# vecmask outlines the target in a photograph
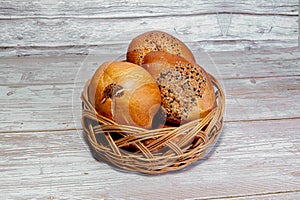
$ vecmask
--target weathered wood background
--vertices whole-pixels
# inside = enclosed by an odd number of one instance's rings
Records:
[[[1,0],[0,6],[0,199],[300,199],[300,103],[300,52],[298,46],[298,19],[299,2],[295,0],[248,0],[236,2],[229,0],[177,0],[151,1],[124,0],[120,1],[38,0],[28,2],[19,0]],[[118,171],[105,164],[94,160],[81,136],[80,121],[80,93],[85,82],[102,61],[114,59],[125,54],[129,41],[137,34],[151,29],[160,29],[175,35],[188,44],[197,57],[197,61],[221,80],[226,92],[226,105],[225,126],[215,149],[207,156],[183,170],[158,176],[146,176]]]

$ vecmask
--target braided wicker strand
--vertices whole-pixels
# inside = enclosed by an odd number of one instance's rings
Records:
[[[86,84],[82,93],[82,126],[88,143],[95,158],[105,162],[113,166],[124,170],[144,173],[149,174],[158,174],[181,169],[187,166],[203,157],[208,149],[213,145],[222,128],[225,105],[225,95],[218,81],[211,75],[209,75],[212,81],[216,91],[216,106],[207,116],[202,119],[195,120],[178,127],[162,128],[150,130],[132,126],[118,124],[115,122],[98,114],[93,107],[88,98],[88,94],[89,80]],[[181,138],[176,140],[173,139],[179,137]],[[147,140],[151,142],[144,143]]]

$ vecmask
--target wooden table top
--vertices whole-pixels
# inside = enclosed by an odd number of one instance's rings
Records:
[[[0,199],[191,199],[300,199],[300,67],[300,54],[298,42],[298,16],[299,2],[295,0],[254,1],[250,0],[235,3],[230,1],[218,0],[191,0],[137,1],[133,0],[111,1],[100,0],[94,1],[65,0],[55,1],[0,1],[0,105]],[[120,171],[94,159],[82,137],[82,130],[80,124],[80,93],[85,82],[103,61],[123,58],[130,40],[135,34],[153,29],[162,30],[174,34],[188,45],[195,54],[199,63],[222,82],[226,95],[226,110],[223,129],[213,151],[203,158],[182,170],[155,176],[148,176]]]

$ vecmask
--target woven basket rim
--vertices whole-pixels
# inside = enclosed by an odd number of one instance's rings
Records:
[[[178,127],[160,128],[150,130],[134,126],[118,124],[112,120],[98,114],[88,98],[88,89],[91,80],[86,81],[81,97],[82,101],[82,125],[86,138],[86,140],[94,157],[111,165],[120,169],[149,174],[158,174],[183,168],[200,159],[215,142],[223,126],[223,118],[225,107],[225,96],[221,86],[215,77],[208,73],[214,86],[216,95],[216,107],[203,118],[194,120],[186,123]],[[127,147],[134,146],[135,151],[129,151]],[[115,134],[119,134],[119,138],[114,138]],[[146,140],[151,140],[149,144],[145,144]]]

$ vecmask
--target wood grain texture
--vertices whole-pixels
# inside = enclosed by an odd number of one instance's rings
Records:
[[[71,84],[75,82],[85,82],[89,75],[92,75],[96,69],[102,62],[107,61],[125,58],[125,53],[128,46],[119,44],[114,46],[103,46],[95,48],[87,48],[85,52],[91,55],[61,55],[58,50],[54,55],[47,53],[47,57],[42,51],[37,50],[38,55],[22,56],[19,57],[11,56],[2,57],[0,64],[0,85],[27,85],[50,84]],[[297,48],[292,48],[264,50],[225,51],[217,52],[207,52],[199,47],[193,45],[194,53],[198,63],[213,74],[224,79],[239,78],[275,77],[282,76],[300,75],[300,50]],[[76,73],[86,73],[87,75],[81,78],[76,78]],[[81,71],[79,70],[86,67],[87,71]]]
[[[299,198],[300,194],[300,192],[298,191],[292,192],[286,191],[288,192],[279,192],[260,194],[256,194],[240,196],[237,196],[225,197],[221,199],[225,200],[231,199],[244,200],[266,200],[264,199],[271,200],[276,200],[280,199],[289,200],[294,200]],[[206,200],[216,200],[221,198],[210,198]]]
[[[3,58],[15,56],[19,57],[32,56],[58,56],[56,55],[65,56],[74,55],[78,56],[81,55],[85,56],[89,54],[91,49],[97,49],[102,48],[106,50],[105,54],[109,53],[114,54],[120,52],[118,56],[123,54],[129,43],[128,41],[121,43],[108,44],[94,45],[81,45],[59,46],[30,46],[4,47],[0,47],[1,51],[0,56],[1,60]],[[253,41],[251,40],[223,40],[203,40],[195,42],[187,43],[190,48],[194,51],[204,51],[208,53],[220,52],[221,51],[225,52],[240,51],[242,52],[247,51],[259,51],[261,50],[269,52],[273,50],[288,49],[297,49],[298,40],[258,40]],[[100,52],[104,52],[101,49]]]
[[[81,105],[80,96],[84,83],[76,84],[66,84],[36,85],[12,86],[14,85],[0,87],[0,104],[3,108],[1,114],[1,119],[0,124],[1,128],[0,132],[23,131],[52,130],[71,129],[75,128],[73,121],[73,111],[76,113],[75,120],[80,127]],[[300,76],[290,76],[286,77],[253,78],[237,79],[225,79],[224,84],[226,95],[226,110],[225,121],[261,120],[288,118],[299,118],[300,104],[297,102],[300,97]],[[74,102],[71,101],[74,97]]]
[[[298,14],[299,4],[298,0],[247,0],[243,1],[221,0],[164,0],[140,0],[97,0],[93,1],[45,0],[26,1],[20,0],[2,0],[0,4],[0,144],[0,199],[120,199],[271,199],[299,199],[300,195],[300,138],[298,133],[300,129],[300,67],[300,54],[298,40]],[[214,150],[204,158],[183,170],[159,176],[145,176],[117,171],[106,164],[94,160],[82,138],[80,119],[80,93],[84,83],[103,60],[113,60],[124,54],[131,39],[140,33],[152,29],[161,29],[175,35],[188,44],[195,54],[199,63],[223,82],[226,92],[226,111],[224,128]],[[76,108],[73,114],[73,104]]]
[[[73,112],[74,110],[76,122],[80,121],[80,101],[79,97],[85,81],[90,78],[96,69],[100,64],[99,59],[105,57],[105,60],[115,59],[116,55],[108,55],[96,51],[96,54],[92,54],[85,62],[85,56],[64,56],[32,57],[14,57],[4,58],[1,67],[0,79],[2,84],[0,98],[3,109],[1,113],[1,132],[74,129],[75,125],[73,121]],[[281,49],[283,50],[265,51],[226,52],[219,52],[211,53],[210,56],[205,57],[206,54],[201,54],[201,64],[209,71],[220,78],[224,79],[227,101],[226,106],[227,110],[226,121],[247,120],[258,120],[288,118],[300,117],[299,112],[300,108],[298,102],[300,88],[299,87],[299,76],[300,72],[298,67],[300,54],[298,49]],[[220,73],[219,76],[213,68],[207,68],[213,63],[209,58],[213,59]],[[78,108],[73,110],[72,104],[72,98],[74,98],[74,105]],[[76,72],[82,68],[81,74],[76,77]]]
[[[142,0],[138,1],[132,0],[121,1],[111,0],[88,0],[84,1],[76,0],[71,1],[63,0],[54,0],[50,1],[40,0],[29,2],[25,2],[21,0],[17,0],[13,1],[0,1],[0,18],[19,18],[24,17],[29,18],[43,17],[47,18],[56,17],[77,17],[118,18],[158,16],[183,15],[190,15],[223,12],[232,12],[271,15],[297,15],[298,0],[271,0],[273,1],[267,0],[258,1],[254,0],[234,1],[215,0],[211,1],[207,0],[185,0],[181,1],[177,0],[167,0],[163,1],[159,0]]]
[[[51,132],[29,133],[0,134],[0,140],[2,141],[0,159],[1,173],[0,180],[1,184],[0,193],[6,199],[46,199],[50,197],[54,199],[159,199],[165,199],[166,195],[169,199],[204,199],[211,198],[222,199],[231,196],[243,197],[248,196],[259,197],[261,192],[261,199],[272,197],[276,198],[279,192],[298,196],[300,183],[299,174],[300,137],[297,133],[300,128],[300,119],[295,120],[279,120],[244,122],[229,122],[225,124],[224,131],[216,145],[216,149],[205,158],[200,160],[184,170],[159,176],[145,176],[117,171],[105,164],[95,161],[91,156],[79,133],[75,131]]]
[[[182,36],[185,42],[198,41],[205,50],[239,50],[247,48],[276,47],[292,47],[297,46],[297,0],[287,0],[283,2],[278,0],[268,1],[260,1],[250,0],[238,2],[219,0],[209,1],[205,0],[185,1],[131,1],[105,1],[101,0],[97,2],[89,1],[60,1],[41,1],[25,2],[18,0],[16,1],[0,1],[0,13],[1,25],[0,48],[4,51],[0,55],[7,55],[7,48],[11,49],[10,54],[16,51],[14,55],[18,55],[24,50],[29,54],[35,53],[34,47],[53,48],[110,44],[129,42],[136,34],[147,30],[160,29],[173,33],[175,32]],[[71,53],[76,49],[78,54],[81,49],[71,48]]]
[[[158,29],[163,30],[175,35],[178,33],[178,37],[185,42],[204,41],[227,41],[227,50],[233,50],[239,47],[239,45],[246,45],[241,48],[252,47],[256,46],[251,44],[261,41],[282,41],[281,47],[294,47],[298,45],[297,42],[298,37],[297,30],[298,25],[297,16],[274,16],[264,15],[260,16],[254,15],[249,15],[233,14],[229,22],[220,22],[216,14],[208,15],[184,16],[128,19],[129,18],[119,19],[82,19],[68,18],[40,19],[30,18],[15,20],[1,20],[0,30],[2,33],[0,38],[1,48],[47,47],[72,46],[83,45],[87,46],[92,45],[99,45],[119,43],[129,43],[132,38],[139,34],[148,30]],[[214,45],[216,51],[219,49],[218,45]],[[246,41],[251,41],[249,46]],[[284,41],[290,41],[285,44]],[[222,46],[222,42],[218,44]],[[224,23],[229,25],[222,25]]]

